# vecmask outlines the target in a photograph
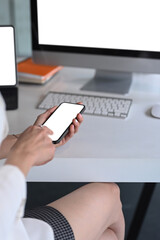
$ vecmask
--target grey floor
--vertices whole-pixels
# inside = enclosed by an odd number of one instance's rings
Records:
[[[46,204],[61,197],[66,194],[85,184],[86,183],[28,183],[28,198],[26,207],[29,208]],[[137,240],[149,240],[151,239],[156,240],[160,240],[160,235],[159,231],[160,225],[159,221],[160,215],[160,184],[156,184],[156,188],[155,189],[149,206],[139,235]],[[121,190],[121,197],[126,224],[126,237],[129,230],[130,225],[136,208],[140,195],[144,185],[143,183],[120,183],[119,186]]]

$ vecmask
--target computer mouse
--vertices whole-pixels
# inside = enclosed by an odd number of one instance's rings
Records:
[[[160,120],[160,104],[158,104],[154,105],[151,109],[151,115],[156,118],[159,118]]]

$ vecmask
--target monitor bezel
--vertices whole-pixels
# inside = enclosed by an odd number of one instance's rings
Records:
[[[32,48],[33,50],[44,51],[48,51],[64,53],[77,54],[86,54],[103,56],[122,57],[140,58],[153,59],[160,59],[160,52],[145,51],[127,50],[113,49],[109,49],[81,47],[60,46],[56,45],[43,45],[38,43],[38,24],[37,5],[37,0],[30,0],[31,12],[31,16],[32,36]]]

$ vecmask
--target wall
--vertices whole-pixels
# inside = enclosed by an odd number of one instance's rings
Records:
[[[16,50],[17,56],[30,56],[32,51],[31,50],[31,39],[30,20],[30,1],[28,0],[0,0],[0,24],[3,25],[12,25],[15,27],[16,37]]]

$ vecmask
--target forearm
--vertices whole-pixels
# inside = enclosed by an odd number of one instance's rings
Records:
[[[8,156],[10,157],[6,160],[5,165],[10,165],[18,167],[24,175],[25,177],[29,174],[28,173],[32,167],[33,165],[31,161],[28,160],[30,159],[22,159],[24,158],[19,159],[19,157],[13,156],[14,157],[10,156]]]
[[[13,136],[15,135],[9,135],[3,140],[0,150],[0,159],[4,159],[7,158],[10,151],[10,150],[14,144],[15,144],[17,140],[16,136],[18,137],[19,135]]]
[[[17,166],[26,177],[29,171],[32,166],[32,163],[28,161],[25,160],[24,162],[23,157],[24,159],[23,155],[21,159],[18,158],[20,157],[13,156],[9,156],[10,151],[13,146],[16,142],[18,138],[20,135],[16,134],[18,135],[8,135],[4,140],[2,143],[0,150],[0,159],[3,159],[8,158],[5,164],[14,165],[12,166]]]

